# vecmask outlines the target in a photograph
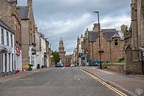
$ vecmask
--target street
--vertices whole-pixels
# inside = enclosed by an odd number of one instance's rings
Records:
[[[26,76],[19,79],[13,80],[0,85],[0,96],[119,96],[119,95],[103,85],[99,82],[94,79],[85,73],[77,67],[61,67],[57,68],[53,68],[48,70],[44,72],[38,72],[31,75]]]

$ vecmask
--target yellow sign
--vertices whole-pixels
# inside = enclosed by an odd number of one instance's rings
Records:
[[[21,67],[24,69],[28,69],[29,67],[29,65],[27,64],[25,64]]]
[[[50,55],[50,58],[53,58],[53,55]]]

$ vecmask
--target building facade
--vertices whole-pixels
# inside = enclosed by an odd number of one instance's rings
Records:
[[[15,57],[15,62],[14,62],[16,66],[16,70],[22,70],[22,57],[21,42],[21,24],[19,14],[19,8],[17,6],[17,0],[1,0],[0,7],[0,19],[6,24],[13,30],[15,35],[14,34],[15,38],[14,36],[15,40],[14,44],[15,48],[15,54],[16,52]]]
[[[15,62],[14,64],[15,60],[15,50],[14,41],[15,43],[14,38],[14,31],[1,20],[0,21],[0,76],[5,76],[10,75],[15,73],[16,67]]]
[[[27,6],[19,6],[19,10],[20,9],[19,13],[21,20],[21,33],[22,49],[22,62],[23,66],[30,64],[34,65],[35,67],[36,65],[36,48],[35,37],[36,27],[33,13],[32,4],[32,0],[27,0]]]
[[[84,49],[83,55],[84,53],[85,57],[84,55],[85,59],[85,63],[89,63],[86,65],[93,65],[93,61],[97,60],[100,61],[100,57],[102,62],[112,62],[118,59],[124,58],[124,53],[123,48],[124,44],[124,40],[123,38],[116,29],[100,29],[100,32],[98,32],[98,25],[99,24],[95,23],[92,31],[90,31],[87,29],[86,28],[84,39],[84,48],[81,49]],[[99,35],[100,33],[100,37]],[[100,56],[101,54],[101,58]]]

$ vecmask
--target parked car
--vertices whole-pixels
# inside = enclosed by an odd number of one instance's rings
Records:
[[[58,63],[54,66],[57,67],[63,67],[63,64],[62,63]]]
[[[100,61],[98,60],[94,60],[93,62],[93,66],[98,66],[100,63]]]
[[[70,64],[66,63],[68,64],[65,64],[65,67],[70,67]]]
[[[72,62],[71,67],[75,67],[77,65],[73,63]]]
[[[71,63],[71,67],[74,67],[76,65],[72,64]]]

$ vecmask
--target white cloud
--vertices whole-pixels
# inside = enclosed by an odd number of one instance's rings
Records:
[[[120,26],[123,24],[127,25],[129,27],[131,19],[129,16],[117,16],[119,17],[111,18],[113,17],[108,17],[104,18],[101,22],[101,26],[103,29],[108,28],[113,28],[120,29]]]
[[[54,50],[58,50],[59,42],[59,41],[62,36],[64,43],[66,52],[69,54],[69,53],[73,52],[74,48],[76,47],[76,43],[77,37],[84,33],[86,28],[89,28],[89,30],[92,30],[93,25],[94,21],[97,22],[97,15],[93,13],[94,10],[98,10],[100,14],[100,19],[101,27],[102,29],[107,28],[115,28],[119,29],[122,24],[128,25],[129,27],[130,21],[130,0],[33,0],[33,6],[35,21],[38,26],[39,31],[41,31],[49,41],[51,44],[51,48]],[[19,5],[24,5],[28,4],[25,2],[28,0],[18,0]]]

